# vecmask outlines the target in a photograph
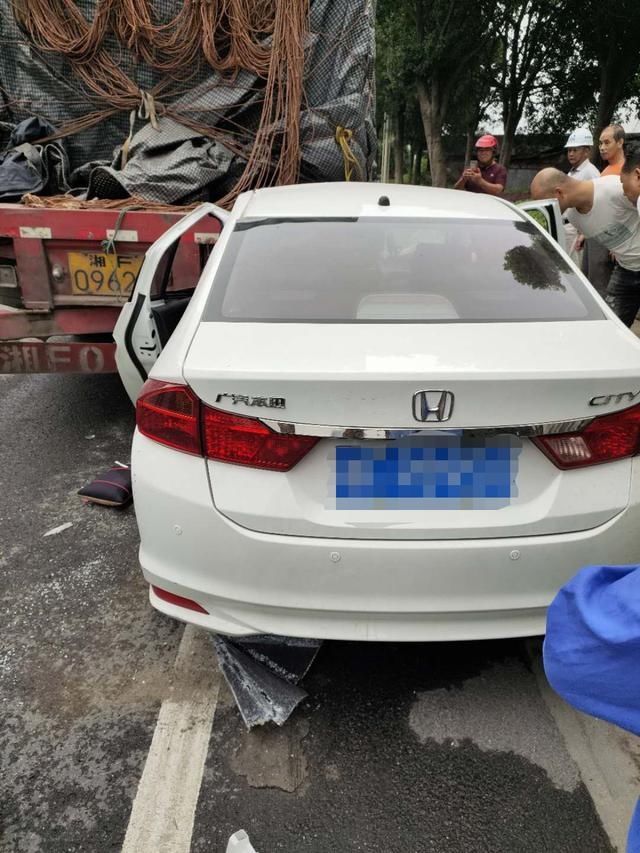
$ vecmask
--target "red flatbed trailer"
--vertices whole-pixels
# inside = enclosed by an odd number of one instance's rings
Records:
[[[103,373],[116,372],[114,343],[111,334],[122,305],[129,297],[147,248],[181,217],[182,213],[133,210],[31,208],[16,204],[0,204],[0,373]],[[207,217],[182,238],[172,265],[172,289],[195,287],[220,227],[218,220]]]

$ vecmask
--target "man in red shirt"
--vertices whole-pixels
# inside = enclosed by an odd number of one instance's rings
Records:
[[[454,185],[454,189],[462,189],[473,192],[499,195],[504,191],[507,179],[507,171],[505,167],[496,162],[498,143],[495,137],[489,134],[485,134],[478,139],[475,146],[477,162],[472,161],[470,168],[465,169],[459,179]]]

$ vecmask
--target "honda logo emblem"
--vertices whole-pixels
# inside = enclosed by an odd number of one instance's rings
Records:
[[[413,397],[413,414],[415,419],[422,422],[441,422],[448,421],[452,415],[454,403],[454,395],[450,392],[442,390],[429,390],[416,392]]]

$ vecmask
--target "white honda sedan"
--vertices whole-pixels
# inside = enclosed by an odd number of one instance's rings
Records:
[[[546,609],[558,588],[584,564],[636,562],[640,557],[640,342],[612,313],[549,234],[520,209],[497,197],[446,190],[392,185],[335,183],[266,189],[241,195],[230,214],[205,204],[167,232],[148,252],[131,301],[125,306],[116,330],[119,368],[130,394],[138,399],[132,460],[141,563],[153,605],[166,614],[227,635],[270,634],[353,640],[453,640],[534,635],[544,632]],[[179,238],[198,241],[198,220],[213,214],[224,223],[194,294],[180,290],[179,273],[170,267]],[[552,203],[537,206],[552,230],[558,226]]]

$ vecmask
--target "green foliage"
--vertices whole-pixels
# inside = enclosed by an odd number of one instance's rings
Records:
[[[488,110],[501,114],[505,127],[504,157],[508,162],[513,135],[524,117],[530,130],[564,132],[585,122],[592,127],[610,122],[623,99],[640,99],[640,0],[620,0],[608,5],[599,0],[477,0],[472,4],[458,0],[377,0],[378,63],[378,113],[404,114],[406,139],[423,130],[432,157],[434,141],[447,131],[463,134],[477,129]],[[420,98],[421,122],[416,123],[416,91]]]
[[[544,65],[540,89],[529,103],[528,118],[529,126],[541,131],[560,131],[564,133],[577,126],[585,124],[596,129],[612,121],[622,101],[637,99],[640,88],[640,42],[637,34],[640,29],[640,2],[636,0],[617,0],[612,4],[603,4],[594,0],[565,0],[555,25],[565,33],[562,50],[557,62]]]
[[[474,81],[482,78],[483,71],[490,64],[495,52],[495,42],[491,29],[491,22],[494,6],[493,0],[476,0],[472,7],[456,0],[414,0],[415,16],[416,39],[414,46],[415,73],[427,82],[436,82],[443,92],[460,96],[466,91],[475,90]]]
[[[388,0],[379,0],[377,7],[377,26],[376,30],[377,52],[377,59],[376,63],[378,112],[391,112],[398,106],[398,99],[404,102],[407,95],[415,92],[415,70],[410,59],[415,50],[415,33],[411,26],[411,20],[407,13],[408,3],[393,3]]]
[[[504,127],[504,141],[500,161],[508,165],[515,133],[528,105],[538,92],[550,69],[558,67],[567,47],[572,41],[572,28],[561,25],[567,0],[500,0],[496,5],[496,19],[501,57],[496,85]]]
[[[549,232],[549,226],[546,218],[543,212],[539,210],[534,209],[526,211],[528,215],[536,221],[545,231]]]

